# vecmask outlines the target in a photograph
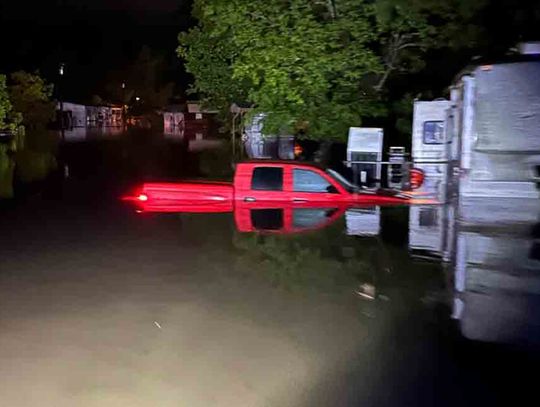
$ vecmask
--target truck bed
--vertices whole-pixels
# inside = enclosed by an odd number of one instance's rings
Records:
[[[173,212],[181,211],[180,206],[185,210],[191,212],[207,212],[210,208],[217,212],[228,212],[233,210],[233,199],[234,195],[232,183],[224,182],[189,181],[171,183],[161,182],[148,182],[143,184],[139,192],[137,199],[144,202],[145,211],[151,211],[154,206],[162,212],[169,206]]]

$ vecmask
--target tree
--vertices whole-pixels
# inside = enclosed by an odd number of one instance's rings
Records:
[[[279,0],[261,1],[240,0],[228,1],[196,0],[193,8],[200,25],[180,36],[179,55],[185,59],[186,69],[195,76],[194,90],[224,108],[237,97],[244,98],[255,106],[254,113],[266,112],[265,127],[272,132],[293,132],[299,123],[309,123],[309,135],[314,138],[341,138],[351,124],[359,124],[362,117],[380,114],[382,110],[368,78],[382,71],[380,60],[368,45],[377,38],[372,26],[373,8],[365,0],[348,0],[340,3],[298,0],[285,1]]]
[[[13,133],[13,138],[8,142],[0,142],[0,198],[9,198],[13,196],[13,176],[15,164],[13,158],[13,154],[22,147],[24,139],[24,129],[21,125],[22,118],[20,114],[14,112],[12,104],[10,100],[6,84],[6,76],[0,74],[0,131],[4,130]]]
[[[21,144],[14,152],[13,157],[13,163],[17,168],[17,179],[24,182],[32,182],[44,179],[56,165],[54,154],[58,140],[57,134],[47,130],[47,125],[54,119],[56,110],[55,104],[51,99],[53,86],[49,84],[37,73],[30,73],[22,71],[18,71],[11,74],[8,89],[13,111],[17,112],[25,129],[25,144],[23,149]]]
[[[348,127],[367,123],[391,129],[404,129],[405,116],[411,113],[402,105],[416,96],[438,97],[443,95],[454,75],[468,63],[474,55],[501,56],[514,44],[535,32],[540,15],[538,2],[502,0],[498,2],[457,0],[194,0],[193,14],[198,21],[197,26],[179,35],[178,55],[184,59],[186,70],[194,76],[193,90],[205,100],[225,110],[231,102],[240,100],[254,105],[254,113],[267,113],[264,125],[268,132],[293,132],[307,127],[307,137],[321,139],[346,137]]]
[[[55,104],[51,99],[53,89],[53,85],[48,83],[37,73],[30,73],[22,71],[17,71],[10,75],[9,93],[10,99],[13,105],[13,110],[21,114],[26,131],[30,135],[44,131],[49,123],[54,119],[56,108]]]
[[[477,49],[484,29],[474,22],[474,18],[486,8],[486,0],[480,0],[473,2],[466,0],[376,0],[375,5],[375,11],[377,27],[379,34],[380,51],[384,66],[384,72],[376,86],[377,91],[383,91],[389,78],[394,74],[409,75],[421,71],[431,59],[439,58],[427,53],[431,51],[445,50],[445,62],[459,71],[461,62],[454,59],[456,51],[466,49]]]

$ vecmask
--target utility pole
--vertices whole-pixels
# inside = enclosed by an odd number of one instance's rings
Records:
[[[126,86],[125,82],[122,82],[121,86],[122,92],[122,101],[121,99],[122,107],[122,124],[124,131],[126,130],[127,126],[127,108],[126,110],[127,103],[125,95],[125,90]]]
[[[64,120],[63,99],[61,93],[62,85],[62,81],[64,73],[64,69],[65,65],[64,63],[60,63],[59,70],[58,92],[59,101],[60,105],[60,119],[61,133],[62,141],[65,141],[65,131]]]

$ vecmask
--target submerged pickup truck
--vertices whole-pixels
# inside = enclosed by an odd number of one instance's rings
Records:
[[[163,183],[159,182],[144,183],[134,194],[124,198],[141,204],[141,209],[147,212],[232,212],[237,202],[252,204],[290,203],[300,205],[309,205],[339,204],[349,206],[371,204],[376,205],[383,204],[412,203],[414,195],[409,195],[406,191],[375,189],[362,189],[350,183],[338,173],[330,169],[326,170],[316,165],[293,161],[250,161],[237,164],[233,182],[184,181]],[[415,178],[413,184],[421,184],[422,173],[411,171],[411,178]]]

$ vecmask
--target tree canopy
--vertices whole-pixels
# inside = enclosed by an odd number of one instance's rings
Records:
[[[428,90],[431,96],[439,96],[442,88],[473,54],[505,48],[519,37],[519,16],[526,14],[527,7],[504,5],[495,7],[487,1],[448,0],[194,0],[193,13],[199,24],[179,36],[178,54],[184,61],[186,69],[194,78],[192,89],[208,103],[226,110],[233,101],[247,102],[254,107],[253,113],[266,113],[265,128],[270,132],[295,132],[299,128],[307,129],[308,137],[318,139],[344,138],[348,127],[361,125],[363,121],[384,121],[393,114],[399,116],[402,109],[401,99],[410,100],[420,92]],[[504,17],[513,31],[511,35],[494,45],[489,40]],[[436,67],[436,72],[423,81],[414,76],[425,72],[428,76],[430,67]]]
[[[5,75],[0,74],[0,130],[8,130],[13,132],[22,131],[20,124],[22,120],[22,116],[14,111],[13,107],[8,90],[6,81],[7,79]]]
[[[370,21],[374,10],[362,0],[353,0],[342,3],[339,10],[325,2],[298,0],[284,1],[280,0],[258,1],[241,0],[227,1],[195,0],[194,11],[200,24],[186,34],[181,34],[179,53],[186,61],[186,69],[195,76],[194,89],[207,97],[208,101],[224,107],[236,98],[243,99],[254,105],[256,110],[267,114],[265,125],[273,131],[290,133],[298,124],[309,123],[310,134],[322,137],[334,137],[344,130],[338,124],[355,122],[363,115],[375,115],[381,112],[378,104],[374,103],[369,87],[369,80],[363,85],[362,80],[382,72],[382,64],[368,45],[377,38]]]
[[[53,85],[49,84],[37,73],[30,73],[23,71],[18,71],[11,74],[8,88],[9,92],[9,96],[14,110],[22,115],[22,122],[26,129],[27,133],[40,132],[44,130],[50,121],[54,119],[56,109],[55,104],[51,99],[53,89]]]
[[[14,168],[14,162],[11,155],[22,146],[24,133],[24,129],[20,124],[22,120],[21,115],[15,112],[9,97],[8,89],[6,83],[7,76],[0,74],[0,130],[8,130],[14,134],[13,139],[8,143],[0,143],[0,198],[9,198],[13,196],[13,188],[12,183]]]

